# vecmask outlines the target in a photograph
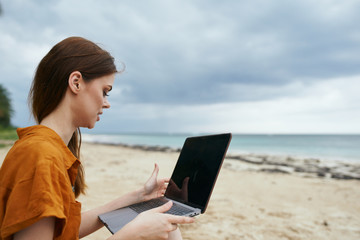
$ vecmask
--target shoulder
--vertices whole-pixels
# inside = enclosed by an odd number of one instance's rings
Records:
[[[53,174],[54,171],[65,172],[64,161],[61,152],[57,146],[51,141],[44,139],[35,138],[37,139],[33,139],[25,141],[17,141],[14,145],[10,150],[5,158],[2,166],[0,171],[4,178],[6,174],[9,178],[14,180],[16,179],[19,181],[32,178],[36,173],[49,174]]]
[[[42,137],[32,137],[34,138],[23,140],[17,141],[9,152],[7,157],[14,158],[15,161],[19,161],[21,162],[25,161],[33,163],[33,164],[44,161],[50,161],[48,160],[54,161],[62,156],[61,150],[57,144],[49,139]]]

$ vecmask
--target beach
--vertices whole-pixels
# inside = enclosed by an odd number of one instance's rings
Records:
[[[274,158],[267,158],[256,156],[247,156],[243,158],[236,156],[229,156],[224,163],[205,214],[197,217],[194,224],[180,226],[184,239],[194,240],[223,239],[267,239],[360,239],[360,183],[358,176],[360,167],[356,164],[344,164],[339,167],[324,166],[316,160],[307,160],[303,162],[289,158],[274,162]],[[180,152],[167,149],[147,149],[116,145],[110,145],[90,143],[82,143],[81,159],[85,167],[87,186],[87,194],[78,199],[82,204],[83,211],[94,208],[128,192],[141,187],[150,176],[156,162],[160,167],[159,177],[170,177]],[[105,239],[111,235],[105,227],[83,239],[91,240]],[[1,163],[10,147],[0,148]]]

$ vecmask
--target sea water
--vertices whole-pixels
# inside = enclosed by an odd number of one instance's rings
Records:
[[[247,154],[251,153],[256,154],[279,155],[284,155],[298,157],[308,157],[324,159],[337,160],[360,161],[360,135],[301,135],[279,134],[270,135],[264,134],[233,134],[232,140],[228,152],[230,154]],[[194,134],[83,134],[83,140],[89,142],[95,142],[113,144],[139,145],[152,146],[161,146],[175,148],[181,148],[186,137],[194,136]]]

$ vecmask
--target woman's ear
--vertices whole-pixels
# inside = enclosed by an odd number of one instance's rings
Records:
[[[82,75],[79,71],[75,71],[71,73],[68,80],[68,84],[70,89],[74,94],[78,94],[81,88],[83,83],[82,79]]]

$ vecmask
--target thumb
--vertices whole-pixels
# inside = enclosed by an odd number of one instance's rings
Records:
[[[172,201],[168,201],[168,202],[158,207],[154,208],[150,210],[149,211],[149,212],[158,213],[163,213],[168,211],[172,207],[173,203]]]
[[[152,174],[150,178],[154,178],[153,177],[157,178],[159,170],[159,166],[155,163],[154,169]]]
[[[150,177],[146,182],[144,186],[145,194],[149,194],[156,188],[157,184],[157,178],[159,170],[159,168],[157,164],[155,163],[154,169]]]

